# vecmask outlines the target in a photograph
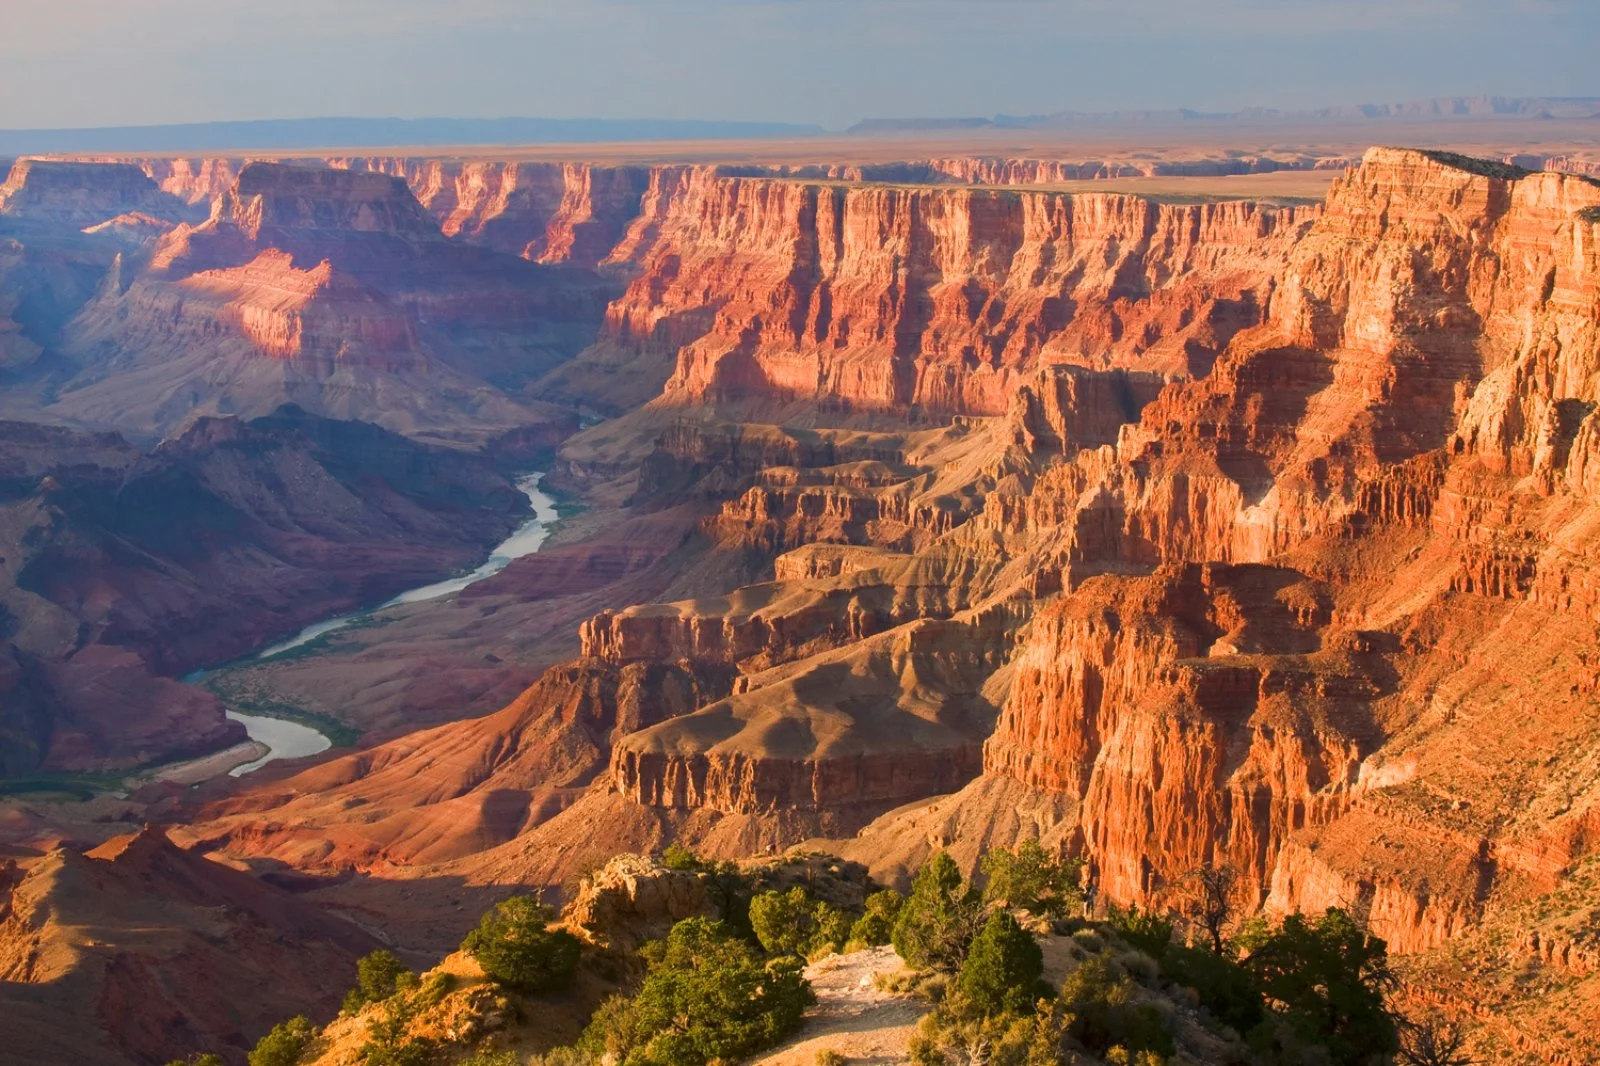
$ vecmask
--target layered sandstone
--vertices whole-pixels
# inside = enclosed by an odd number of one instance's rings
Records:
[[[638,277],[608,314],[602,344],[680,349],[665,399],[685,403],[753,396],[834,404],[869,410],[1002,414],[1015,387],[1042,362],[1123,365],[1171,375],[1201,374],[1236,331],[1261,320],[1270,277],[1315,212],[1242,203],[1189,206],[1160,205],[1133,197],[845,185],[718,177],[695,171],[677,175]]]
[[[1029,504],[989,509],[1015,536],[1064,525],[1063,583],[1073,594],[1038,620],[986,759],[988,771],[1078,799],[1089,855],[1106,890],[1119,898],[1159,898],[1199,865],[1224,861],[1246,875],[1256,897],[1285,910],[1357,903],[1398,950],[1427,950],[1471,926],[1496,894],[1554,885],[1584,850],[1565,843],[1553,863],[1471,813],[1511,801],[1479,795],[1438,759],[1473,736],[1422,711],[1444,699],[1455,713],[1478,721],[1501,695],[1444,672],[1468,654],[1509,665],[1521,649],[1503,644],[1510,609],[1537,616],[1546,648],[1575,647],[1592,552],[1568,486],[1586,461],[1576,449],[1591,387],[1596,274],[1589,211],[1600,187],[1577,179],[1418,153],[1376,150],[1331,193],[1327,211],[1294,250],[1264,326],[1240,335],[1208,380],[1170,388],[1121,439],[1115,462],[1080,460],[1041,479]],[[1231,600],[1254,612],[1236,593],[1200,596],[1206,620],[1170,600],[1128,613],[1128,578],[1083,578],[1100,570],[1183,562],[1292,560],[1335,581],[1300,605],[1275,597],[1294,617],[1241,638],[1215,616]],[[1428,777],[1455,797],[1454,832],[1430,824],[1438,808],[1397,786]],[[1590,735],[1553,709],[1505,744],[1504,758],[1529,758],[1533,729]],[[1538,675],[1518,685],[1570,709],[1564,681]],[[1307,647],[1282,647],[1283,638],[1306,626]],[[1370,631],[1328,627],[1329,611]]]
[[[91,227],[122,215],[137,213],[162,219],[170,224],[182,216],[182,203],[159,188],[140,168],[132,164],[90,163],[25,159],[15,162],[0,189],[0,217],[13,221],[50,224],[78,230]]]
[[[971,779],[979,765],[979,738],[989,729],[994,710],[983,695],[983,679],[999,662],[998,636],[970,623],[923,621],[751,678],[739,692],[690,714],[622,738],[612,749],[611,787],[637,803],[669,808],[707,809],[732,814],[827,811],[845,825],[918,797],[951,790]]]
[[[179,227],[160,241],[144,270],[107,288],[69,327],[65,347],[83,369],[56,405],[65,416],[116,423],[139,433],[171,431],[194,412],[264,414],[287,400],[319,413],[372,420],[403,432],[451,438],[496,436],[541,422],[547,430],[533,444],[547,445],[567,431],[571,416],[515,399],[491,381],[514,387],[575,350],[585,317],[599,314],[600,288],[593,277],[557,277],[519,259],[450,242],[398,177],[306,166],[253,163],[242,168],[229,191],[215,199],[207,222]]]

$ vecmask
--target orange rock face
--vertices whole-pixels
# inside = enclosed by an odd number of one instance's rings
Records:
[[[1600,274],[1593,244],[1600,186],[1575,178],[1377,149],[1331,193],[1327,210],[1291,253],[1265,323],[1238,336],[1207,380],[1169,387],[1120,438],[1115,464],[1080,459],[1041,478],[1029,507],[999,514],[1015,529],[1065,524],[1072,532],[1056,550],[1071,595],[1038,617],[986,756],[986,771],[1079,798],[1088,852],[1107,893],[1145,900],[1180,890],[1187,870],[1222,861],[1246,874],[1255,897],[1283,910],[1358,902],[1399,951],[1431,948],[1483,918],[1485,904],[1531,877],[1552,885],[1579,855],[1534,862],[1515,828],[1538,804],[1496,825],[1475,814],[1436,821],[1429,801],[1401,786],[1414,779],[1472,812],[1487,798],[1447,762],[1487,740],[1432,718],[1442,703],[1475,720],[1516,691],[1586,690],[1584,677],[1526,675],[1503,627],[1539,617],[1540,647],[1557,661],[1584,662],[1594,615],[1586,605],[1590,566],[1584,458]],[[1096,572],[1217,561],[1235,565],[1184,579],[1093,577]],[[1478,690],[1451,674],[1464,655],[1501,663],[1501,686]],[[1566,735],[1588,735],[1569,693],[1540,721]],[[1255,573],[1242,563],[1273,563],[1246,585],[1227,575]]]
[[[647,198],[658,213],[639,252],[639,275],[609,313],[601,343],[677,346],[677,365],[663,397],[669,402],[692,403],[748,397],[829,403],[854,409],[999,414],[1034,367],[1049,362],[1126,366],[1171,375],[1202,374],[1235,332],[1260,322],[1272,273],[1316,212],[1241,204],[1165,206],[1126,196],[840,186],[753,178],[730,178],[692,169],[673,176]]]

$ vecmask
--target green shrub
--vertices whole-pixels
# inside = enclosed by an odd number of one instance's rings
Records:
[[[798,960],[788,957],[767,961],[722,923],[696,917],[677,923],[666,940],[646,946],[642,954],[649,964],[645,980],[633,998],[613,997],[596,1012],[580,1043],[580,1049],[594,1059],[610,1055],[623,1066],[702,1066],[714,1059],[734,1060],[775,1044],[798,1028],[804,1009],[815,999]]]
[[[749,908],[753,893],[750,881],[732,861],[708,862],[696,859],[696,871],[700,872],[709,897],[718,910],[722,921],[734,931],[746,937],[754,937],[749,915]]]
[[[1058,1002],[1047,1002],[1037,1005],[1044,1008],[1025,1013],[1009,1011],[986,1013],[958,990],[925,1018],[919,1027],[918,1037],[936,1060],[948,1062],[953,1055],[955,1062],[993,1066],[1056,1066],[1064,1060],[1063,1045],[1068,1018]]]
[[[843,951],[850,938],[853,925],[852,917],[842,910],[824,901],[818,901],[812,913],[813,935],[807,947],[807,958],[814,958]]]
[[[845,1066],[848,1060],[842,1053],[830,1048],[825,1048],[817,1051],[814,1057],[814,1066]]]
[[[791,955],[813,958],[841,951],[850,939],[853,923],[850,915],[825,901],[814,901],[802,887],[796,886],[782,892],[772,891],[761,893],[751,899],[748,910],[750,927],[762,948],[772,955]]]
[[[663,865],[670,869],[682,871],[698,871],[704,868],[704,863],[689,848],[677,843],[672,843],[662,852],[661,861]]]
[[[796,886],[784,892],[774,891],[763,892],[753,897],[749,906],[749,919],[753,932],[764,950],[773,955],[801,955],[805,953],[816,931],[814,917],[815,906],[804,889]]]
[[[995,849],[983,856],[981,867],[986,878],[985,897],[988,901],[1023,909],[1036,916],[1057,919],[1082,908],[1083,898],[1079,883],[1082,861],[1078,859],[1063,861],[1051,858],[1036,840],[1025,840],[1013,850]]]
[[[931,856],[915,877],[911,893],[898,914],[891,940],[896,950],[908,965],[918,969],[933,968],[950,971],[959,967],[982,920],[983,910],[978,894],[964,882],[959,870],[947,854],[941,851]]]
[[[383,1001],[414,982],[416,976],[402,964],[400,960],[389,951],[380,949],[360,959],[357,966],[357,984],[345,997],[343,1008],[346,1012],[355,1013],[369,1003]]]
[[[929,1034],[918,1032],[912,1036],[908,1044],[908,1058],[913,1066],[946,1066],[946,1060],[935,1037]]]
[[[1085,961],[1066,978],[1061,995],[1062,1005],[1072,1019],[1068,1029],[1074,1038],[1095,1054],[1103,1055],[1117,1046],[1134,1056],[1146,1050],[1166,1058],[1173,1054],[1174,1044],[1164,1016],[1153,1004],[1134,1002],[1134,984],[1127,976],[1114,974],[1105,958],[1095,957]]]
[[[187,1058],[172,1060],[166,1066],[227,1066],[225,1060],[220,1056],[214,1053],[197,1053]]]
[[[1137,905],[1133,905],[1125,910],[1112,906],[1109,911],[1108,924],[1113,931],[1129,945],[1156,959],[1160,959],[1172,941],[1173,925],[1171,920],[1157,915],[1153,912],[1141,912]]]
[[[890,888],[867,896],[863,913],[850,929],[848,941],[871,947],[890,943],[895,924],[906,898]]]
[[[1172,944],[1159,963],[1164,977],[1175,984],[1195,989],[1202,1003],[1215,1019],[1242,1034],[1248,1033],[1261,1023],[1265,1015],[1261,992],[1251,972],[1234,960],[1203,948]]]
[[[296,1066],[305,1053],[316,1034],[316,1029],[306,1016],[297,1016],[276,1026],[267,1034],[261,1038],[248,1056],[249,1066]]]
[[[484,915],[479,925],[463,942],[462,949],[471,953],[488,976],[500,984],[529,993],[541,993],[565,988],[570,984],[578,964],[581,948],[579,940],[569,932],[549,929],[555,913],[529,897],[512,897]]]
[[[384,1001],[384,1008],[368,1024],[367,1039],[359,1053],[362,1066],[432,1066],[437,1056],[437,1046],[433,1041],[423,1038],[414,1038],[409,1035],[409,1028],[418,1010],[408,996],[396,995]]]
[[[1333,907],[1315,920],[1292,914],[1252,950],[1245,962],[1268,1001],[1280,1014],[1296,1041],[1323,1046],[1336,1062],[1360,1063],[1383,1060],[1400,1048],[1397,1027],[1385,1006],[1384,993],[1391,980],[1384,940],[1369,935],[1347,912]]]
[[[974,938],[961,968],[957,984],[959,992],[983,1015],[992,1016],[1007,1013],[1023,1014],[1031,1012],[1042,991],[1042,952],[1034,937],[1022,929],[1008,911],[998,910],[990,914],[981,932]]]
[[[1166,1066],[1166,1057],[1148,1049],[1135,1052],[1119,1045],[1107,1050],[1105,1057],[1106,1066]]]

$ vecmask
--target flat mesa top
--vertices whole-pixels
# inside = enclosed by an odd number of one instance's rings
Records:
[[[1103,158],[1154,161],[1269,155],[1276,157],[1349,155],[1357,157],[1374,143],[1443,148],[1489,158],[1521,153],[1570,154],[1600,159],[1600,119],[1486,119],[1400,120],[1353,122],[1231,124],[1100,124],[1070,128],[941,130],[851,135],[836,133],[791,138],[440,146],[323,146],[315,148],[181,151],[153,143],[140,152],[92,153],[99,158],[141,158],[154,155],[221,156],[242,154],[277,158],[402,155],[435,158],[609,163],[870,164],[920,159],[977,156],[1085,161]]]

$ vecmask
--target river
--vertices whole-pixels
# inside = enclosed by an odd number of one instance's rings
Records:
[[[338,631],[387,608],[444,598],[500,572],[513,560],[539,550],[558,514],[553,499],[539,489],[544,474],[538,471],[519,478],[516,486],[527,496],[535,514],[492,550],[486,561],[470,573],[408,590],[374,607],[325,619],[307,626],[290,639],[268,646],[247,661],[266,661],[303,646],[324,635]],[[266,755],[230,770],[232,777],[249,773],[276,759],[305,757],[327,749],[332,742],[317,729],[286,719],[228,711],[226,716],[243,724],[251,739],[268,747]],[[204,670],[185,679],[196,682],[204,677]]]

